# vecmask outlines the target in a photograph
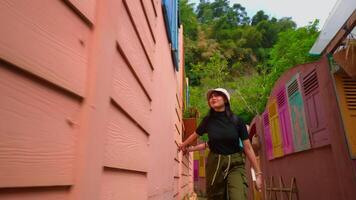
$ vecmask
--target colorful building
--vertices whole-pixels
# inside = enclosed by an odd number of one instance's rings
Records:
[[[264,113],[260,116],[256,116],[250,126],[256,127],[255,134],[259,135],[261,146],[259,153],[262,169],[265,178],[263,195],[264,199],[335,199],[350,200],[355,198],[356,194],[356,137],[356,48],[355,38],[356,31],[356,2],[349,0],[339,0],[331,13],[310,53],[320,55],[321,59],[315,62],[298,65],[288,70],[278,79],[273,88]],[[282,140],[283,148],[278,147],[280,137]],[[270,106],[277,105],[278,115],[276,109]],[[275,117],[279,118],[279,124],[276,123]],[[276,155],[282,148],[283,152]],[[253,190],[249,194],[255,194]]]

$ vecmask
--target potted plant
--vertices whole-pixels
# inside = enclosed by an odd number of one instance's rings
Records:
[[[184,111],[183,116],[184,129],[183,140],[185,140],[196,130],[197,124],[197,120],[199,116],[199,113],[197,108],[195,107],[189,107]],[[195,146],[196,142],[196,140],[194,143]]]

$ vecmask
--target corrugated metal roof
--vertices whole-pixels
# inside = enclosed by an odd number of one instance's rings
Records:
[[[355,11],[356,7],[356,0],[338,0],[329,15],[325,23],[317,40],[314,44],[309,53],[315,55],[319,55],[324,51],[327,46],[337,33],[342,27],[342,26],[352,14]]]

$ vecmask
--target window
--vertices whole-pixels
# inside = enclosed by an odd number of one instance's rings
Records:
[[[303,77],[302,85],[303,87],[305,103],[305,107],[306,117],[310,134],[311,142],[313,147],[317,147],[329,144],[329,139],[328,132],[326,128],[325,118],[324,109],[325,111],[324,104],[324,100],[321,95],[319,84],[319,80],[316,68],[314,68]]]
[[[272,140],[273,152],[273,156],[276,157],[274,158],[283,156],[283,147],[280,129],[278,112],[277,111],[277,105],[276,98],[272,98],[272,99],[269,105],[268,106],[269,119],[270,131]]]
[[[267,111],[265,111],[262,116],[263,118],[264,137],[265,141],[265,147],[268,159],[273,159],[273,150],[272,141],[270,133],[269,120],[269,116]]]
[[[292,142],[293,133],[291,125],[290,114],[289,112],[287,99],[286,94],[286,88],[282,86],[283,87],[280,87],[277,93],[277,98],[278,110],[280,126],[282,136],[283,140],[283,144],[284,154],[288,154],[293,152],[293,140]]]
[[[300,91],[299,74],[298,74],[292,78],[286,86],[287,88],[289,104],[290,113],[292,121],[292,126],[294,135],[293,136],[294,146],[295,152],[305,150],[310,148],[310,144],[308,130],[306,126],[305,119],[304,106],[304,102]]]
[[[355,124],[356,118],[356,80],[349,77],[345,75],[341,75],[335,74],[334,76],[336,85],[339,102],[339,105],[341,113],[344,126],[345,133],[348,144],[350,155],[352,159],[356,159],[356,122]]]

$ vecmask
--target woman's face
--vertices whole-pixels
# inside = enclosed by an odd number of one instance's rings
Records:
[[[209,96],[209,100],[208,102],[210,107],[214,109],[215,110],[220,110],[225,107],[225,103],[226,101],[223,94],[218,92],[214,92]]]

